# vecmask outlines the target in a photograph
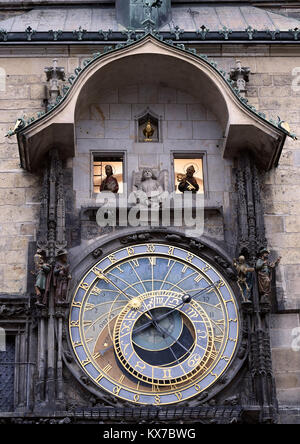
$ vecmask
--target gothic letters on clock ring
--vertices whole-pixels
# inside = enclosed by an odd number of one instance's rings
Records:
[[[124,400],[145,405],[158,405],[173,404],[196,396],[216,382],[232,362],[239,337],[239,317],[235,297],[229,285],[220,273],[204,259],[182,248],[158,243],[146,243],[123,248],[106,256],[95,264],[82,279],[74,294],[70,309],[69,328],[71,343],[79,364],[84,371],[98,387]]]

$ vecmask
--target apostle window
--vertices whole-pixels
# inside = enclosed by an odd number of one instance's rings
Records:
[[[123,193],[124,162],[123,155],[109,156],[105,156],[93,154],[93,192],[97,194],[103,191],[110,191],[116,194],[120,194]]]
[[[174,161],[174,179],[175,189],[176,193],[181,193],[187,191],[194,193],[204,193],[203,163],[203,157],[196,158],[194,157],[190,157],[186,154],[174,154],[173,163]]]

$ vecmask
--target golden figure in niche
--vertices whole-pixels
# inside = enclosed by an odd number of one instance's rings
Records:
[[[145,137],[144,141],[147,142],[149,141],[153,141],[152,137],[155,131],[155,130],[151,123],[150,119],[148,119],[147,123],[143,131],[143,133]]]

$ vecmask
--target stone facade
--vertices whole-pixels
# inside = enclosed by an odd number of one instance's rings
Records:
[[[163,169],[169,167],[171,151],[198,150],[207,152],[208,192],[207,200],[213,205],[225,208],[223,228],[228,228],[229,221],[226,212],[232,210],[232,194],[234,190],[235,162],[222,159],[219,147],[223,135],[219,124],[213,114],[196,99],[187,84],[182,90],[156,84],[143,84],[132,83],[121,89],[100,90],[88,101],[84,97],[76,116],[76,155],[65,164],[69,172],[73,172],[73,185],[75,193],[70,196],[70,203],[79,211],[82,206],[94,206],[90,185],[90,151],[106,151],[126,151],[127,155],[129,185],[133,171],[144,166]],[[5,74],[1,82],[0,103],[0,297],[22,297],[28,290],[28,277],[31,271],[32,261],[29,257],[30,248],[36,240],[42,179],[40,172],[31,174],[21,169],[16,138],[5,137],[8,130],[13,127],[17,117],[24,115],[28,117],[45,109],[46,89],[45,66],[51,66],[53,58],[58,58],[60,66],[64,66],[67,78],[92,52],[103,50],[101,46],[72,46],[63,45],[47,47],[0,46],[0,66]],[[282,261],[276,272],[276,308],[271,317],[271,336],[272,358],[282,422],[290,422],[289,411],[296,422],[300,404],[300,345],[299,341],[300,277],[300,174],[300,140],[286,139],[278,167],[262,175],[262,191],[267,241],[273,257],[282,256]],[[300,119],[299,102],[300,90],[298,45],[215,45],[203,44],[197,50],[217,61],[220,67],[228,73],[238,58],[244,66],[249,66],[251,72],[246,95],[250,102],[260,111],[277,120],[277,116],[290,123],[293,132],[300,135]],[[139,114],[147,105],[162,117],[164,140],[158,144],[137,144],[134,139],[134,116]],[[217,237],[217,232],[212,230],[209,235]],[[223,241],[223,230],[218,240]],[[300,19],[295,12],[294,19]]]

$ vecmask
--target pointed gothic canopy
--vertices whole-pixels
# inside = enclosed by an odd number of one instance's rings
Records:
[[[260,167],[267,170],[277,165],[285,139],[289,132],[275,122],[266,120],[265,116],[258,112],[241,97],[226,78],[224,72],[217,69],[216,64],[208,60],[206,56],[198,56],[194,50],[185,49],[183,45],[179,45],[161,40],[150,33],[139,40],[114,48],[110,47],[105,53],[94,54],[92,58],[84,62],[82,69],[78,68],[70,80],[71,86],[57,104],[47,113],[28,123],[23,122],[16,131],[18,140],[21,162],[21,166],[29,171],[37,170],[47,152],[55,147],[59,150],[61,158],[67,158],[75,155],[75,126],[76,112],[86,93],[94,88],[102,88],[116,86],[130,80],[163,82],[171,87],[180,88],[200,99],[203,105],[213,112],[221,125],[223,130],[222,151],[224,158],[234,158],[244,150],[252,152]]]

